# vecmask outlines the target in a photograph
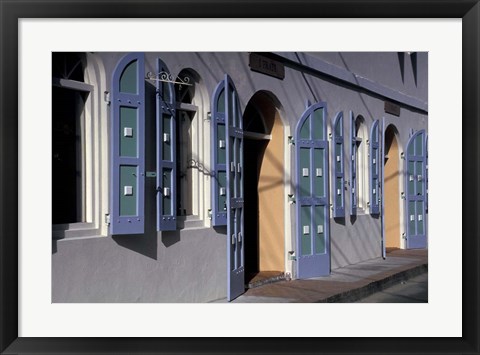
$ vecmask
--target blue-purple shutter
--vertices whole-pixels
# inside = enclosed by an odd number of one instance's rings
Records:
[[[227,165],[227,286],[227,298],[229,302],[245,292],[244,261],[244,197],[243,174],[244,167],[243,152],[243,119],[238,97],[234,84],[229,76],[225,74],[224,84],[226,100],[225,121],[227,142],[226,147]]]
[[[334,180],[332,185],[333,187],[333,217],[336,218],[345,217],[345,198],[344,179],[345,181],[344,172],[344,155],[343,151],[344,147],[343,118],[343,112],[338,112],[334,120],[333,129],[333,150],[332,148],[333,156],[332,160],[333,166],[333,172]]]
[[[212,138],[211,143],[212,165],[213,169],[212,174],[212,226],[222,226],[227,224],[227,175],[226,171],[227,157],[226,147],[228,141],[226,137],[226,121],[227,95],[225,95],[225,80],[221,80],[215,89],[213,95],[211,115]]]
[[[297,278],[308,278],[328,275],[330,271],[329,204],[329,169],[327,127],[327,111],[325,103],[321,102],[312,105],[303,113],[297,125],[295,136],[296,162],[296,207],[297,241],[296,246]]]
[[[357,173],[357,149],[355,120],[354,115],[352,111],[350,111],[350,160],[349,158],[350,164],[350,201],[351,205],[350,210],[350,215],[357,215],[357,193],[356,189]]]
[[[110,195],[111,205],[111,221],[110,230],[112,235],[127,234],[143,234],[144,230],[145,160],[145,108],[144,53],[131,53],[122,58],[116,66],[112,77],[111,124],[111,191]]]
[[[370,187],[370,214],[376,215],[380,213],[380,205],[379,182],[379,176],[380,158],[379,160],[380,144],[379,121],[375,120],[371,128],[370,137],[369,167]]]
[[[405,179],[406,189],[406,206],[407,244],[407,248],[425,248],[427,243],[426,238],[426,147],[425,130],[415,132],[407,144],[406,163],[406,174]]]
[[[428,151],[428,135],[426,135],[425,142],[425,149],[426,153],[425,164],[425,190],[426,188],[425,195],[425,202],[426,206],[425,209],[427,214],[428,214],[428,210],[429,202],[428,204],[429,192],[429,180]]]
[[[175,92],[173,83],[158,80],[156,83],[156,103],[157,157],[157,230],[162,231],[171,231],[177,229],[176,212],[176,138]],[[164,73],[165,78],[171,78],[167,66],[157,57],[157,73]],[[162,79],[162,74],[158,76]]]

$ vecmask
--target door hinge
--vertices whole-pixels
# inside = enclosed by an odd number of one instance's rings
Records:
[[[106,213],[108,214],[105,214],[105,223],[107,226],[110,225],[111,221],[110,214]]]

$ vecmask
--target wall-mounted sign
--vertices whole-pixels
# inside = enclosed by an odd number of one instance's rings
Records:
[[[396,116],[400,116],[400,106],[391,102],[385,101],[384,104],[384,111],[387,113],[389,113]]]
[[[284,64],[280,62],[263,56],[255,53],[250,53],[249,58],[249,65],[252,71],[262,73],[283,80],[285,76],[285,71]]]

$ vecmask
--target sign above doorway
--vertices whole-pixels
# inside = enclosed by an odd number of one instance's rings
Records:
[[[249,66],[251,70],[257,72],[270,76],[283,80],[285,76],[285,71],[284,64],[280,62],[255,53],[249,53]]]
[[[385,101],[384,104],[384,111],[387,113],[389,113],[398,117],[400,116],[400,106],[391,102],[387,101]]]

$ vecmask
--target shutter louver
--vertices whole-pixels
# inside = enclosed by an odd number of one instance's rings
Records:
[[[357,185],[357,149],[355,120],[354,115],[352,111],[350,111],[350,152],[351,156],[349,160],[350,162],[350,202],[351,206],[350,211],[350,215],[357,215],[357,196],[358,192],[356,191]]]
[[[214,91],[212,103],[211,119],[212,129],[212,164],[213,168],[212,181],[212,226],[223,226],[227,224],[227,173],[226,169],[227,155],[226,148],[227,148],[226,125],[225,118],[226,120],[227,95],[225,95],[225,82],[223,79],[217,86]]]
[[[157,231],[172,231],[177,229],[177,209],[176,202],[177,192],[176,169],[176,130],[175,95],[174,84],[170,82],[165,82],[158,80],[156,83],[156,124],[157,134],[156,133],[157,144]],[[157,57],[157,73],[169,73],[165,64]]]
[[[370,137],[369,167],[370,187],[370,214],[374,215],[378,215],[380,212],[379,173],[380,169],[380,164],[383,164],[380,160],[380,142],[379,121],[375,120],[371,128]]]
[[[343,151],[344,145],[343,122],[343,112],[338,112],[335,118],[333,126],[333,150],[332,148],[333,156],[332,160],[334,180],[332,184],[333,188],[333,217],[336,218],[345,217],[345,206],[344,179],[345,181],[344,172],[344,155]]]

